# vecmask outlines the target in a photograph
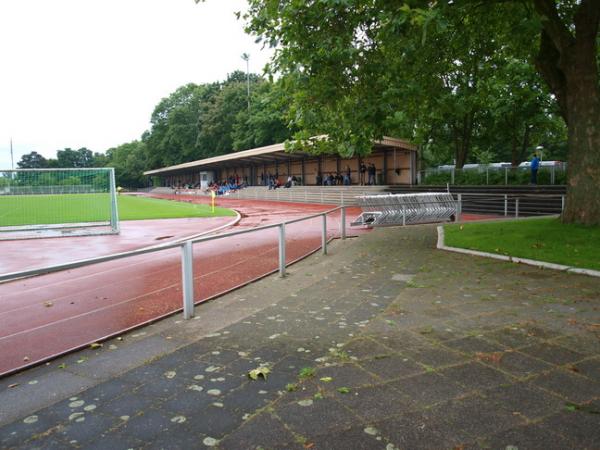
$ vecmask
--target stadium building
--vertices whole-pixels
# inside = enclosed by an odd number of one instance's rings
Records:
[[[366,165],[374,164],[376,169],[376,180],[378,185],[410,185],[415,183],[417,170],[416,146],[404,140],[384,136],[382,140],[374,141],[371,154],[365,157],[342,158],[336,155],[315,155],[303,152],[286,152],[284,143],[246,150],[148,171],[143,173],[153,178],[154,187],[177,187],[189,185],[204,188],[212,181],[224,180],[231,176],[238,177],[250,186],[262,186],[267,175],[276,175],[283,184],[289,176],[295,177],[304,185],[316,185],[319,173],[323,178],[329,174],[345,174],[348,166],[351,171],[351,179],[353,186],[360,183],[359,169],[362,162]]]

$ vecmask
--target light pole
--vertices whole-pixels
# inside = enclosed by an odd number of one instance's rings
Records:
[[[246,61],[247,69],[246,73],[247,77],[247,92],[248,112],[250,109],[250,92],[249,71],[249,63],[250,55],[247,53],[243,53],[241,57],[242,57],[242,59]]]
[[[544,147],[540,145],[536,147],[536,151],[539,155],[539,158],[541,162],[543,159],[543,155]]]

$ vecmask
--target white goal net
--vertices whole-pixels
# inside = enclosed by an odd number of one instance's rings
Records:
[[[86,168],[84,169],[34,169],[0,170],[0,239],[13,239],[60,236],[73,236],[99,234],[115,234],[119,232],[119,223],[114,173],[114,168]]]

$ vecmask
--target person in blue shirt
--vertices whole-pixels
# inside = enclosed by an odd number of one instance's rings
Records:
[[[537,174],[539,167],[540,161],[537,154],[535,152],[532,160],[530,164],[531,174],[531,184],[536,186],[537,182]]]

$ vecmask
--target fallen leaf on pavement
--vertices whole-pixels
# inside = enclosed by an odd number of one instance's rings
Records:
[[[248,372],[248,376],[253,380],[257,380],[260,376],[261,377],[265,380],[266,380],[268,375],[271,371],[268,367],[259,367]]]

